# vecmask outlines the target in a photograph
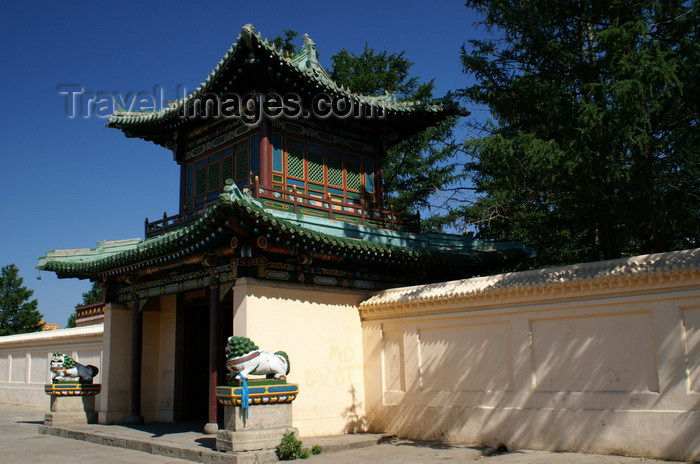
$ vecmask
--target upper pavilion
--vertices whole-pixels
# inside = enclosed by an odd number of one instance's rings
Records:
[[[146,219],[145,238],[99,243],[96,249],[50,251],[39,260],[39,269],[56,272],[59,277],[78,277],[113,285],[120,299],[130,299],[129,283],[137,283],[144,294],[160,294],[197,286],[197,270],[203,266],[225,266],[218,271],[267,279],[364,288],[378,288],[474,276],[522,259],[530,252],[520,243],[479,242],[470,235],[421,234],[418,217],[397,216],[384,202],[382,165],[389,147],[449,117],[467,113],[449,98],[425,101],[398,101],[393,95],[371,96],[354,93],[332,81],[318,61],[315,43],[306,35],[302,49],[291,57],[260,36],[251,25],[244,26],[238,39],[196,91],[160,110],[149,112],[116,111],[106,125],[169,149],[180,168],[179,212],[152,222]]]

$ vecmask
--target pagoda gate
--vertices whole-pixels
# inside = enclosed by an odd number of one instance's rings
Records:
[[[233,334],[251,338],[263,349],[285,348],[293,362],[290,378],[299,383],[301,394],[294,404],[295,424],[304,435],[333,434],[362,429],[364,374],[362,363],[362,338],[357,305],[379,289],[457,279],[485,273],[523,259],[529,251],[519,243],[482,243],[467,235],[420,233],[419,217],[397,215],[383,202],[382,163],[389,147],[461,111],[451,100],[397,101],[392,95],[370,96],[353,93],[333,82],[318,61],[314,43],[305,35],[303,50],[290,57],[259,36],[251,25],[244,26],[239,37],[198,90],[164,109],[148,113],[117,111],[106,125],[170,150],[181,169],[179,212],[145,223],[144,239],[99,242],[95,249],[49,251],[39,262],[39,269],[55,272],[58,277],[98,280],[105,291],[105,337],[99,422],[106,423],[205,419],[210,426],[223,420],[215,398],[215,385],[224,383],[224,339]]]

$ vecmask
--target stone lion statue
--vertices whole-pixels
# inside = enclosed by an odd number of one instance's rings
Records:
[[[98,374],[99,370],[96,366],[90,365],[84,365],[77,362],[71,357],[61,352],[54,352],[51,357],[50,369],[53,374],[52,381],[65,381],[67,376],[69,380],[76,380],[91,381]]]
[[[226,349],[226,367],[229,372],[226,377],[230,381],[237,379],[248,379],[249,375],[264,375],[268,378],[285,379],[290,371],[290,365],[288,355],[282,351],[278,351],[273,354],[259,350],[257,345],[254,344],[249,338],[233,336],[228,338]]]

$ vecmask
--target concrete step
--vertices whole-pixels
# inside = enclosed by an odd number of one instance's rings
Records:
[[[39,426],[39,433],[65,438],[85,441],[91,443],[134,450],[152,454],[207,464],[245,464],[257,462],[276,462],[275,451],[227,453],[215,451],[216,436],[195,432],[172,429],[172,424],[149,424],[149,426],[136,427],[89,424],[89,425],[57,426]],[[314,445],[323,446],[323,454],[375,445],[388,436],[380,434],[361,433],[335,436],[301,438],[305,448],[310,448]]]

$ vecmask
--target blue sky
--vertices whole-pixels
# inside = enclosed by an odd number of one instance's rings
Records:
[[[484,31],[475,30],[476,15],[459,1],[358,1],[350,2],[228,2],[220,1],[84,2],[4,2],[0,31],[0,88],[4,99],[0,117],[1,201],[0,266],[16,263],[26,286],[32,289],[46,321],[63,325],[91,283],[75,279],[57,279],[53,273],[42,272],[38,281],[37,261],[47,250],[95,247],[97,241],[143,237],[145,217],[153,219],[177,212],[179,172],[170,151],[139,139],[128,139],[119,131],[104,127],[106,119],[66,117],[66,97],[58,93],[58,86],[79,85],[89,92],[107,92],[125,95],[131,92],[152,92],[155,86],[163,89],[168,100],[176,97],[179,85],[193,91],[207,76],[236,39],[243,25],[250,22],[266,37],[274,37],[287,28],[308,33],[317,45],[322,65],[329,67],[329,58],[342,47],[360,54],[366,41],[374,49],[405,53],[414,62],[413,73],[425,79],[436,77],[437,96],[465,86],[468,81],[459,64],[460,45]]]

